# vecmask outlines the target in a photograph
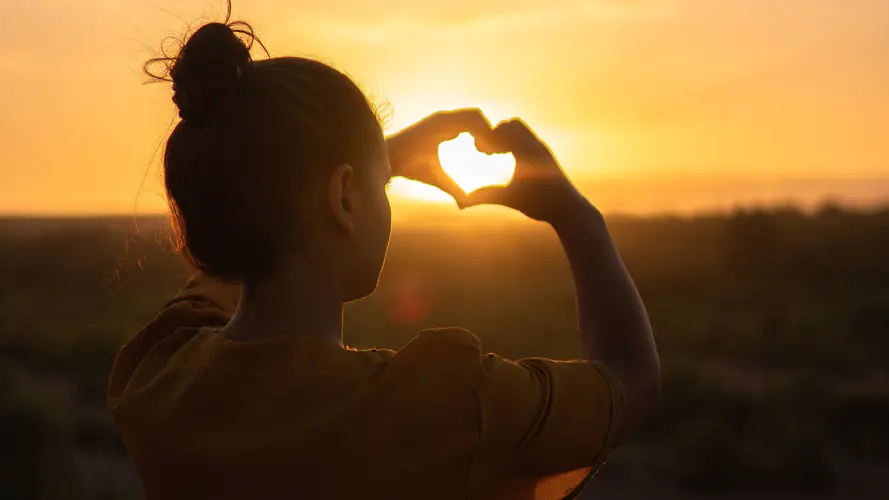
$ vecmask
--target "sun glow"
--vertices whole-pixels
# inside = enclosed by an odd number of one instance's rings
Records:
[[[515,159],[511,153],[487,155],[476,150],[474,137],[468,133],[463,133],[451,141],[446,141],[439,145],[439,159],[444,170],[467,194],[481,187],[503,185],[507,184],[513,176],[515,165]],[[414,200],[434,202],[450,202],[453,198],[436,188],[422,183],[401,178],[394,178],[389,187],[389,193]]]
[[[442,191],[430,185],[400,177],[392,178],[388,190],[389,195],[398,198],[415,201],[444,203],[453,202],[453,198]]]
[[[508,183],[512,177],[515,169],[515,159],[511,153],[487,155],[476,150],[474,137],[468,133],[462,133],[456,138],[439,145],[439,159],[446,173],[451,176],[464,191],[468,193],[485,186],[504,185]]]

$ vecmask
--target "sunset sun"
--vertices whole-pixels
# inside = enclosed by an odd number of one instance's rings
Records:
[[[467,194],[481,187],[507,184],[512,177],[515,167],[515,160],[512,154],[483,154],[476,149],[473,136],[468,133],[463,133],[453,140],[444,142],[439,146],[438,155],[443,168]],[[390,192],[416,200],[435,202],[446,202],[451,200],[450,196],[432,186],[397,177],[390,185]]]
[[[481,187],[493,185],[506,185],[512,177],[515,167],[515,160],[512,154],[499,154],[487,155],[476,150],[473,136],[468,133],[463,133],[453,140],[442,143],[439,147],[439,159],[445,171],[468,193]]]

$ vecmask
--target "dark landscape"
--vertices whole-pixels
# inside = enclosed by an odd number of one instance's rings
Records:
[[[661,407],[640,433],[614,454],[585,493],[587,498],[889,499],[889,209],[852,212],[827,204],[812,213],[788,207],[689,217],[610,218],[610,228],[648,307],[661,352],[665,382]],[[138,481],[103,404],[106,382],[117,350],[183,283],[190,272],[173,250],[165,217],[82,219],[0,218],[0,499],[141,499]],[[443,225],[395,224],[386,268],[376,295],[347,307],[345,341],[352,346],[399,348],[425,327],[457,325],[472,329],[482,340],[484,348],[512,358],[535,356],[570,358],[579,356],[570,273],[553,232],[542,224],[490,220]]]

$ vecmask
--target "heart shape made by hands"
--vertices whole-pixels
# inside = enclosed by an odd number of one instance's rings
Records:
[[[443,169],[467,194],[481,187],[505,185],[511,180],[515,169],[515,157],[510,153],[488,155],[478,151],[475,146],[475,141],[472,135],[468,133],[462,133],[452,140],[443,142],[438,147],[439,160]]]

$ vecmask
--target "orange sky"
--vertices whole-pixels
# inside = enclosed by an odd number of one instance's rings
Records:
[[[810,201],[829,195],[860,203],[889,198],[889,3],[884,0],[452,0],[445,2],[406,0],[235,0],[235,17],[252,22],[273,55],[315,55],[352,75],[379,100],[391,103],[393,131],[436,109],[479,105],[496,120],[516,115],[526,118],[552,146],[572,178],[605,210],[629,212],[683,211],[787,199]],[[0,2],[0,30],[6,40],[0,49],[0,213],[80,214],[163,210],[156,151],[175,117],[168,87],[142,84],[141,62],[153,54],[164,35],[177,34],[198,17],[217,19],[225,12],[223,0],[29,0]],[[416,202],[405,201],[398,188],[394,205],[420,209]]]

